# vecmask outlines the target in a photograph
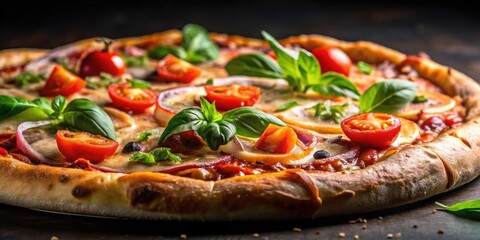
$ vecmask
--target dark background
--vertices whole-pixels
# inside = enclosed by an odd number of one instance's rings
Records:
[[[137,0],[126,3],[89,1],[73,4],[64,2],[39,1],[30,3],[25,1],[11,2],[0,7],[0,49],[23,47],[51,48],[85,38],[100,36],[115,38],[142,35],[174,28],[178,29],[188,23],[198,23],[211,31],[260,38],[260,30],[266,30],[278,38],[307,33],[322,34],[349,41],[364,40],[376,42],[408,54],[415,54],[422,50],[437,61],[466,73],[475,79],[480,80],[480,15],[478,9],[463,1],[389,1],[382,2],[352,1],[236,1],[232,4],[225,1],[158,1],[153,3]],[[259,233],[259,239],[337,239],[340,232],[344,232],[349,240],[356,234],[362,239],[386,239],[388,234],[402,233],[402,239],[478,239],[480,222],[457,218],[443,212],[432,213],[435,208],[434,202],[439,201],[448,205],[461,201],[480,198],[480,179],[460,189],[400,208],[368,214],[313,220],[277,222],[205,223],[157,221],[131,221],[67,216],[34,211],[0,204],[0,239],[49,239],[52,235],[64,239],[177,239],[183,233],[191,239],[253,239],[253,233]],[[368,219],[367,229],[362,229],[362,223],[349,224],[348,221],[360,217]],[[292,228],[300,228],[302,232],[295,232]]]

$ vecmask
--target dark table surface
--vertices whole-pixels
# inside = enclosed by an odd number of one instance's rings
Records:
[[[255,37],[260,37],[260,30],[266,30],[278,38],[305,33],[317,33],[345,40],[364,40],[373,41],[409,54],[415,54],[422,51],[430,55],[432,59],[457,69],[476,79],[480,79],[480,18],[475,8],[462,1],[452,3],[402,2],[402,6],[396,4],[345,2],[323,4],[318,1],[281,2],[239,1],[233,6],[222,1],[193,3],[168,1],[154,4],[138,1],[123,4],[96,4],[92,1],[75,5],[69,5],[64,3],[40,4],[16,3],[0,14],[0,49],[23,47],[50,48],[88,37],[103,36],[114,38],[141,35],[173,28],[180,28],[187,23],[201,24],[211,31]],[[395,239],[480,239],[480,222],[455,217],[444,212],[436,211],[435,200],[448,205],[461,201],[480,198],[480,178],[458,189],[420,202],[389,210],[365,214],[313,220],[270,222],[227,222],[213,223],[123,220],[61,215],[14,207],[0,204],[0,239],[49,239],[55,236],[61,239],[178,239],[183,234],[190,239],[280,239],[324,239],[339,238],[339,233],[345,233],[345,239],[354,239],[355,234],[361,239],[387,239],[389,233]],[[367,223],[348,223],[358,218],[366,219]]]

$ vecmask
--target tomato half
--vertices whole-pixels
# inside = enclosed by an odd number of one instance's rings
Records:
[[[93,163],[98,163],[105,160],[109,156],[114,154],[118,147],[118,143],[114,141],[101,136],[95,135],[89,133],[83,132],[73,132],[66,130],[58,130],[56,136],[56,141],[61,154],[65,157],[67,162],[73,162],[80,158],[84,158],[88,160]]]
[[[321,69],[322,73],[330,72],[334,72],[342,74],[348,77],[352,63],[351,60],[347,54],[341,50],[337,48],[320,47],[320,48],[315,49],[311,52],[316,58],[319,62]]]
[[[401,128],[401,120],[398,118],[392,115],[384,113],[364,113],[344,119],[341,123],[341,127],[344,133],[351,141],[360,145],[376,148],[384,148],[390,146],[395,140],[397,138]]]
[[[281,126],[270,124],[269,125],[262,134],[255,144],[254,148],[257,149],[272,153],[281,154],[285,154],[291,152],[294,148],[296,144],[298,139],[297,135],[294,130],[290,127],[286,126]]]
[[[215,104],[218,110],[227,111],[236,108],[244,106],[252,106],[256,103],[260,96],[260,88],[253,86],[241,86],[237,85],[225,86],[216,86],[208,85],[204,87],[207,94],[205,99],[211,103],[215,101]]]
[[[201,75],[201,69],[192,64],[188,62],[178,58],[172,55],[167,55],[163,60],[158,63],[157,68],[157,73],[160,79],[167,82],[174,82],[189,83]]]
[[[43,96],[52,97],[60,95],[67,97],[81,90],[86,86],[86,82],[82,79],[66,69],[59,65],[55,65],[47,80],[45,85],[40,91],[40,95]]]
[[[115,84],[109,84],[108,93],[112,101],[112,106],[125,111],[130,111],[134,113],[142,113],[148,108],[152,106],[156,103],[158,96],[155,92],[149,89],[141,88],[132,88],[130,83],[125,83]]]
[[[112,41],[108,39],[99,39],[99,41],[102,41],[105,45],[104,49],[100,51],[94,51],[87,54],[82,60],[80,66],[79,73],[81,77],[94,76],[99,76],[102,72],[107,73],[113,76],[118,76],[123,75],[126,71],[126,65],[123,59],[118,53],[112,52],[109,50]]]

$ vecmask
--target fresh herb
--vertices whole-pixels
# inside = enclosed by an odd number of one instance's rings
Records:
[[[359,71],[363,73],[368,75],[371,74],[372,69],[371,65],[363,61],[359,61],[357,64],[357,67]]]
[[[306,108],[306,110],[315,110],[314,116],[317,117],[321,118],[323,120],[332,120],[336,123],[339,123],[341,119],[345,118],[346,115],[344,109],[348,106],[348,102],[341,105],[332,105],[330,100],[327,100],[323,103],[319,103],[309,108]]]
[[[156,130],[146,130],[140,133],[138,138],[138,142],[140,142],[148,140],[149,137],[153,135],[158,133],[158,131]]]
[[[153,150],[148,153],[140,152],[138,152],[132,155],[129,160],[131,162],[139,162],[145,164],[152,165],[161,161],[166,161],[168,160],[174,162],[179,163],[183,160],[178,156],[176,155],[171,152],[170,148],[160,147]]]
[[[208,35],[208,32],[202,27],[198,25],[193,24],[189,24],[183,27],[182,33],[183,37],[181,47],[177,46],[160,46],[155,48],[148,53],[149,57],[156,59],[163,59],[166,55],[171,54],[177,57],[185,60],[192,63],[200,63],[209,61],[214,60],[219,56],[219,50],[217,46],[211,40]]]
[[[404,80],[397,80],[388,80],[379,82],[373,85],[365,91],[359,99],[359,103],[360,113],[371,112],[380,112],[391,113],[395,112],[399,110],[408,104],[413,101],[416,95],[416,84],[412,82]]]
[[[206,85],[213,85],[214,83],[213,79],[211,78],[207,80],[205,84]]]
[[[411,102],[416,103],[423,103],[428,101],[428,97],[427,99],[424,95],[416,95],[413,101]]]
[[[148,66],[149,62],[149,58],[147,54],[137,57],[129,56],[124,53],[121,53],[121,57],[122,57],[127,67],[144,67]]]
[[[467,218],[475,220],[480,220],[480,199],[476,199],[478,200],[471,200],[457,203],[453,205],[449,206],[436,202],[436,206],[437,205],[443,208],[440,210],[442,210],[460,217]]]
[[[19,87],[23,87],[27,85],[32,83],[36,83],[44,80],[48,78],[47,77],[45,74],[37,74],[29,71],[25,71],[20,74],[15,78],[16,82],[16,85]]]
[[[2,121],[10,117],[18,114],[28,109],[33,108],[37,108],[38,106],[34,103],[27,100],[23,98],[4,95],[0,95],[0,121]]]
[[[289,102],[276,108],[275,111],[276,112],[284,111],[300,105],[297,101],[293,101]]]
[[[111,75],[107,73],[102,72],[100,75],[100,79],[99,81],[95,81],[96,77],[86,77],[85,79],[87,83],[87,88],[92,89],[96,89],[100,88],[107,87],[111,84],[120,82],[120,78],[116,78]]]
[[[269,124],[276,124],[282,126],[286,125],[281,120],[251,107],[241,107],[228,111],[222,116],[216,109],[214,103],[210,103],[201,97],[201,107],[190,107],[183,110],[176,114],[169,122],[159,140],[160,144],[173,134],[191,130],[195,131],[207,144],[213,150],[218,150],[219,146],[230,142],[236,135],[248,137],[259,137]]]
[[[229,75],[238,75],[260,77],[271,78],[275,78],[279,79],[283,77],[283,75],[279,65],[273,60],[269,57],[262,54],[256,53],[251,53],[253,54],[248,54],[237,57],[228,62],[225,68]]]
[[[131,88],[138,88],[142,89],[146,88],[150,89],[151,88],[151,84],[148,82],[143,80],[137,79],[127,79],[127,82],[129,82],[131,86]]]
[[[54,111],[52,108],[52,104],[46,99],[41,97],[39,98],[35,99],[31,102],[33,103],[41,110],[48,115],[50,115],[54,113]]]

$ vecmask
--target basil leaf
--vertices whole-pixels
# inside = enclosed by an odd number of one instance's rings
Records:
[[[265,113],[252,107],[241,107],[226,112],[223,116],[223,120],[232,123],[236,128],[236,134],[242,136],[255,138],[260,136],[262,134],[269,124],[273,124],[281,126],[285,126],[285,124],[279,119],[271,115]]]
[[[206,85],[213,85],[214,83],[213,79],[211,78],[207,80],[205,84]]]
[[[275,111],[276,112],[284,111],[297,106],[301,106],[300,105],[297,101],[291,101],[293,102],[289,102],[283,105],[276,108]]]
[[[86,77],[85,79],[87,83],[87,88],[92,89],[97,89],[101,87],[108,87],[110,84],[120,82],[120,78],[116,78],[109,74],[104,72],[103,72],[101,73],[100,74],[100,80],[97,79],[99,78],[91,77]]]
[[[129,158],[129,162],[139,162],[145,164],[152,165],[156,163],[155,157],[153,154],[142,152],[136,152]]]
[[[476,199],[478,200],[471,200],[457,203],[453,205],[449,206],[447,206],[437,202],[435,203],[439,206],[443,208],[440,210],[442,210],[460,217],[467,218],[475,220],[480,220],[480,199]]]
[[[194,63],[199,63],[214,60],[219,56],[219,50],[217,46],[211,40],[208,35],[208,32],[202,27],[198,25],[192,24],[187,24],[182,31],[183,35],[182,42],[182,47],[186,50],[187,54],[184,60]]]
[[[172,135],[175,134],[190,130],[196,131],[208,123],[205,119],[200,108],[196,107],[191,107],[182,110],[178,113],[172,117],[172,118],[168,123],[165,129],[159,139],[158,143],[160,144]]]
[[[144,67],[148,66],[149,62],[149,58],[147,54],[137,57],[129,56],[124,53],[120,53],[127,67]]]
[[[183,160],[180,157],[172,153],[169,148],[161,147],[160,147],[153,150],[148,153],[141,152],[137,152],[130,157],[129,162],[139,162],[145,164],[152,165],[156,163],[162,161],[166,161],[168,160],[179,163]]]
[[[44,80],[48,77],[44,74],[37,74],[29,71],[25,71],[16,76],[15,81],[16,79],[16,85],[19,87],[23,87],[29,84],[34,83],[36,83]]]
[[[413,101],[411,102],[414,103],[423,103],[428,101],[428,97],[427,99],[424,95],[416,95]]]
[[[34,99],[32,102],[37,105],[38,108],[48,115],[50,115],[55,112],[54,111],[52,108],[51,104],[47,99],[40,97],[41,98]]]
[[[361,72],[368,75],[371,73],[372,69],[371,65],[370,65],[367,63],[363,61],[359,61],[357,64],[357,67],[359,70]]]
[[[341,105],[332,105],[330,100],[328,100],[323,103],[319,103],[309,108],[306,108],[306,110],[315,110],[314,116],[319,118],[323,120],[331,120],[338,124],[339,123],[341,119],[345,118],[346,114],[345,113],[344,108],[348,106],[348,102]]]
[[[149,89],[151,88],[151,84],[149,82],[138,79],[127,79],[127,82],[129,82],[131,86],[131,88],[138,88],[142,89],[146,88]]]
[[[185,51],[186,50],[181,47],[175,46],[158,46],[148,52],[148,56],[153,59],[160,60],[167,56],[169,54],[171,54],[179,58],[184,59],[185,59],[187,55]]]
[[[110,118],[106,112],[100,107],[94,103],[87,99],[82,98],[78,99],[75,99],[68,104],[65,109],[63,115],[63,123],[66,127],[75,131],[81,131],[103,136],[113,140],[116,138],[115,134],[115,130],[112,122]]]
[[[301,76],[301,82],[306,85],[318,83],[321,79],[320,80],[321,75],[320,66],[318,62],[314,56],[309,52],[303,49],[302,48],[299,52],[298,63],[298,69]]]
[[[395,112],[399,110],[408,104],[413,101],[416,95],[416,84],[412,82],[405,80],[393,79],[395,80],[388,80],[379,82],[373,85],[365,91],[362,95],[359,100],[359,107],[361,113],[370,112],[380,112],[391,113]]]
[[[356,86],[344,76],[340,74],[332,72],[327,72],[321,76],[320,83],[313,85],[309,86],[312,90],[320,94],[330,96],[346,96],[356,100],[359,99],[360,94]]]
[[[217,121],[219,122],[214,122],[203,125],[197,132],[200,137],[206,142],[210,149],[214,150],[218,150],[219,146],[226,144],[231,141],[234,137],[237,131],[236,127],[232,123],[225,121]]]
[[[143,142],[141,141],[149,140],[147,139],[157,131],[151,130],[146,130],[140,133],[138,138],[138,142]]]
[[[37,108],[38,106],[34,103],[27,100],[23,98],[4,95],[0,95],[0,121],[1,121],[10,117],[18,114],[30,108]]]
[[[51,106],[53,110],[53,111],[57,112],[61,114],[65,110],[66,106],[66,98],[62,96],[56,96],[52,102]]]
[[[225,69],[231,77],[233,75],[238,75],[258,77],[271,78],[278,79],[283,78],[283,75],[279,65],[273,60],[271,58],[259,53],[248,54],[239,56],[229,61],[225,67]]]
[[[222,115],[217,111],[215,106],[215,102],[211,103],[210,103],[205,99],[202,97],[200,98],[202,114],[207,122],[216,122],[222,120]]]

